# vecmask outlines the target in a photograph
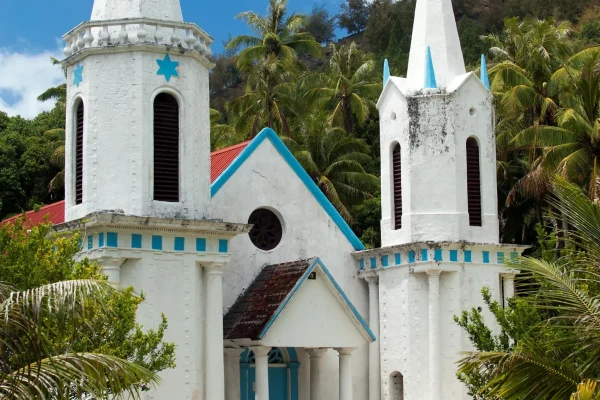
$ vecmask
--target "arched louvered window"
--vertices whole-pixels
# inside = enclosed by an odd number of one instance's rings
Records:
[[[83,153],[84,131],[84,102],[80,100],[76,110],[75,131],[75,203],[80,205],[83,201]]]
[[[470,226],[482,226],[482,212],[481,189],[480,162],[480,155],[479,146],[477,140],[473,138],[469,138],[466,144],[467,178],[468,209]]]
[[[393,185],[394,213],[394,226],[396,230],[402,229],[402,215],[403,211],[402,204],[402,188],[401,165],[401,148],[399,144],[396,144],[393,149],[392,155]]]
[[[154,200],[169,202],[179,202],[179,106],[176,98],[171,95],[164,93],[157,95],[154,101]]]

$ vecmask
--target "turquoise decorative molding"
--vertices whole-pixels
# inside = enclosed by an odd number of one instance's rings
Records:
[[[88,250],[94,249],[93,248],[93,235],[89,235],[88,238]]]
[[[472,261],[472,251],[468,250],[464,250],[464,262],[469,263],[473,262]]]
[[[395,263],[396,265],[400,265],[401,263],[401,254],[399,253],[395,253]]]
[[[163,249],[163,237],[159,235],[153,235],[152,238],[152,249],[154,250],[158,250],[162,251]]]
[[[99,248],[103,248],[104,246],[104,232],[103,234],[102,232],[98,234],[98,246]]]
[[[443,261],[443,253],[442,249],[435,249],[434,254],[434,260],[439,262]]]
[[[131,247],[134,249],[141,249],[142,247],[142,235],[140,234],[132,234],[131,241]]]
[[[385,255],[381,257],[382,265],[384,267],[388,267],[389,265],[389,257],[386,255]]]
[[[118,247],[118,233],[114,232],[108,232],[107,235],[107,247],[111,247],[114,248]]]
[[[196,241],[196,251],[199,252],[206,252],[206,239],[202,238],[197,238]]]
[[[183,237],[175,237],[174,244],[174,250],[176,251],[183,252],[185,249],[185,238]]]
[[[415,252],[413,251],[409,251],[408,254],[408,259],[409,263],[415,263]]]
[[[497,263],[499,264],[503,264],[505,263],[505,259],[504,254],[503,252],[498,252],[497,255]]]
[[[376,269],[377,267],[376,258],[374,257],[372,258],[370,258],[370,265],[371,269]]]
[[[79,87],[83,80],[83,74],[84,66],[78,63],[76,67],[73,71],[73,84],[78,87]]]
[[[172,61],[168,53],[163,60],[157,59],[156,61],[159,67],[158,72],[157,70],[157,75],[163,75],[168,83],[172,77],[179,77],[179,72],[178,74],[177,68],[180,62]]]
[[[458,250],[450,250],[450,261],[453,262],[458,262]]]
[[[483,263],[488,264],[490,263],[490,255],[489,251],[483,251]]]
[[[219,250],[218,248],[219,253],[227,253],[228,251],[228,240],[224,239],[220,239],[219,242]]]

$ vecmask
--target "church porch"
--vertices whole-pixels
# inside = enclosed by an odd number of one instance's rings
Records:
[[[376,339],[365,322],[318,258],[296,262],[264,267],[252,283],[227,312],[224,319],[226,366],[226,400],[302,400],[325,400],[324,391],[332,385],[338,385],[339,400],[351,400],[353,391],[352,354],[355,349]],[[323,368],[326,357],[330,361],[333,352],[337,357],[337,380],[331,376],[332,368]]]

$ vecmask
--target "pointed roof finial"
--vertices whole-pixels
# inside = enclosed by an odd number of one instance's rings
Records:
[[[481,54],[481,65],[480,78],[483,83],[486,87],[487,89],[491,91],[491,86],[490,84],[486,60],[485,55]]]
[[[385,86],[391,75],[389,66],[388,59],[386,59],[384,60],[383,77],[383,85],[385,88]]]
[[[456,77],[466,74],[466,70],[459,38],[458,31],[452,5],[452,0],[416,0],[416,7],[407,77],[412,86],[419,87],[423,84],[425,71],[425,60],[423,56],[428,45],[432,47],[436,70],[436,77],[439,87],[449,87]]]
[[[431,51],[431,49],[428,45],[426,52],[425,80],[424,84],[424,88],[429,89],[436,89],[437,87],[436,77]]]

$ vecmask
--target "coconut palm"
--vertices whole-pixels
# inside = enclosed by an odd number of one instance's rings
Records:
[[[47,89],[45,92],[38,96],[37,101],[44,101],[55,100],[60,107],[64,110],[66,105],[66,101],[67,87],[66,83],[58,86]],[[50,60],[53,65],[61,65],[60,60],[59,60],[51,56]],[[66,79],[66,69],[61,66],[61,68]]]
[[[571,57],[565,65],[554,73],[548,84],[549,93],[558,97],[560,106],[555,118],[558,126],[544,125],[535,126],[525,129],[514,138],[514,143],[518,146],[537,148],[543,151],[539,164],[550,174],[558,173],[565,179],[588,187],[590,198],[599,199],[600,139],[600,46],[584,50]]]
[[[556,108],[553,101],[547,94],[546,85],[553,73],[571,53],[571,47],[567,39],[571,32],[571,28],[568,22],[555,23],[554,21],[527,20],[521,21],[517,17],[506,21],[502,35],[489,35],[484,38],[492,45],[490,51],[497,63],[490,70],[490,75],[492,86],[492,91],[500,97],[500,104],[503,111],[512,119],[523,113],[527,113],[525,123],[530,125],[542,121]]]
[[[306,53],[316,56],[320,54],[321,47],[308,32],[300,32],[306,20],[306,16],[299,14],[293,14],[286,18],[287,8],[287,0],[269,0],[269,5],[266,16],[262,16],[250,11],[239,14],[237,18],[245,21],[252,30],[256,36],[242,35],[233,38],[227,46],[227,49],[236,49],[242,46],[246,47],[239,53],[237,59],[238,68],[248,70],[257,61],[272,55],[287,67],[297,64],[297,57],[299,53]]]
[[[349,210],[350,206],[370,197],[379,189],[379,178],[365,171],[364,166],[372,160],[369,154],[369,146],[362,141],[351,137],[341,128],[333,128],[328,125],[326,116],[322,113],[314,112],[305,117],[300,126],[295,129],[293,138],[283,138],[296,158],[346,221],[353,222]]]
[[[232,115],[233,125],[237,132],[246,138],[252,138],[265,127],[269,127],[286,135],[290,134],[289,120],[302,106],[296,97],[292,82],[293,73],[277,60],[274,55],[258,61],[249,75],[243,95],[234,100],[228,107],[229,114]]]
[[[313,74],[309,75],[306,80],[307,91],[305,97],[310,102],[315,102],[317,106],[322,105],[328,105],[333,106],[333,111],[329,118],[330,125],[344,128],[349,135],[354,135],[356,123],[361,125],[365,123],[369,115],[369,109],[381,91],[381,83],[374,78],[374,63],[369,56],[361,52],[353,41],[351,44],[338,47],[331,45],[332,52],[329,71],[325,73]]]
[[[555,197],[551,203],[573,228],[569,237],[575,250],[555,263],[525,257],[516,267],[526,275],[520,281],[521,293],[528,302],[551,317],[539,326],[532,328],[541,332],[518,342],[510,352],[481,352],[468,354],[460,363],[460,373],[481,372],[486,376],[492,376],[483,389],[493,398],[516,399],[565,399],[575,392],[573,399],[593,398],[600,370],[600,256],[600,208],[585,195],[577,186],[558,178],[551,192]]]
[[[211,150],[214,151],[236,144],[244,140],[244,135],[240,135],[231,125],[224,123],[223,116],[219,111],[211,108],[210,111],[211,139]]]
[[[70,352],[69,346],[73,338],[85,331],[85,323],[90,309],[105,310],[109,300],[118,290],[105,282],[81,280],[61,282],[18,293],[4,284],[0,284],[0,398],[17,400],[34,398],[55,399],[84,398],[85,394],[97,398],[124,393],[137,398],[143,385],[157,383],[158,379],[155,374],[132,362],[103,354]]]

